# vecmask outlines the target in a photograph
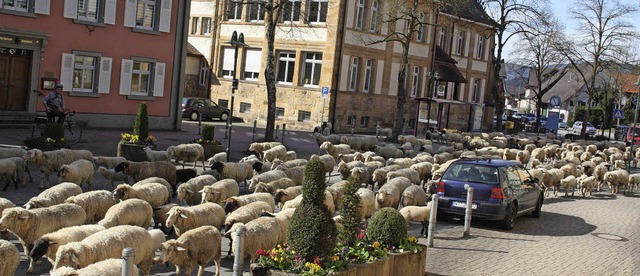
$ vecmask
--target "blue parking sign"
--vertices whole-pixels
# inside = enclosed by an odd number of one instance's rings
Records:
[[[613,116],[614,119],[621,119],[625,116],[622,115],[624,114],[622,109],[614,109]]]
[[[321,97],[324,99],[328,98],[329,94],[329,87],[325,86],[323,86],[321,91],[322,93]]]

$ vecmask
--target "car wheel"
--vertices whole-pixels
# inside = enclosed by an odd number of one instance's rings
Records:
[[[220,116],[220,121],[227,121],[228,119],[228,113],[222,113]]]
[[[195,121],[199,119],[199,113],[197,111],[193,111],[190,115],[189,117],[191,121]]]
[[[539,197],[538,202],[537,202],[535,210],[531,213],[531,216],[535,218],[540,218],[541,216],[541,210],[543,203],[543,198],[544,198],[543,194],[540,194]]]
[[[507,213],[505,217],[501,222],[501,227],[506,230],[510,230],[514,229],[517,212],[517,206],[514,202],[508,208]]]

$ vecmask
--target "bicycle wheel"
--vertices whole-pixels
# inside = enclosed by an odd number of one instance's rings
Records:
[[[70,145],[73,145],[81,141],[82,135],[82,131],[78,126],[74,125],[69,125],[71,126],[65,127],[65,138],[66,142]]]

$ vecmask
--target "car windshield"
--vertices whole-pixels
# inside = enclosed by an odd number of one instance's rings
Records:
[[[442,178],[446,180],[460,181],[464,182],[483,183],[493,185],[498,185],[498,172],[496,168],[491,166],[487,166],[471,163],[453,163],[445,173]]]

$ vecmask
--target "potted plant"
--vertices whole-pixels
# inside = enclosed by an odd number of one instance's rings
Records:
[[[68,144],[65,140],[64,135],[64,129],[62,125],[54,122],[50,122],[45,125],[45,127],[41,137],[34,137],[25,139],[23,143],[26,148],[29,149],[37,148],[43,151],[47,151],[59,149],[64,148],[69,148]]]
[[[218,140],[214,139],[215,129],[214,125],[206,124],[203,127],[202,134],[201,138],[196,139],[192,142],[200,144],[203,146],[205,153],[205,160],[220,152],[222,152],[226,149],[224,147]]]
[[[143,101],[139,106],[134,125],[133,133],[121,133],[121,139],[118,145],[117,152],[117,156],[121,156],[131,161],[140,162],[148,160],[147,156],[143,149],[145,147],[156,148],[156,138],[149,134],[148,123],[148,116],[146,104]]]

